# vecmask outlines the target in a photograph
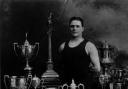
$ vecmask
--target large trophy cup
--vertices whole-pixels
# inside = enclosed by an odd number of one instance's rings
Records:
[[[27,32],[26,35],[26,39],[23,45],[19,45],[18,43],[14,43],[14,50],[16,54],[16,55],[20,55],[24,57],[26,61],[26,65],[24,69],[24,70],[28,72],[28,77],[30,75],[31,77],[31,73],[32,69],[29,65],[29,63],[30,59],[34,56],[37,56],[39,49],[39,43],[37,42],[33,45],[31,45],[27,39]],[[20,51],[20,52],[19,53],[19,51]]]
[[[14,76],[4,75],[4,81],[6,88],[7,89],[29,89],[31,84],[32,79],[32,75],[31,73],[32,69],[29,65],[29,60],[30,62],[31,56],[32,58],[34,54],[37,55],[39,50],[39,43],[35,43],[35,45],[30,45],[30,44],[27,39],[27,32],[26,35],[26,39],[23,45],[19,45],[18,43],[14,43],[14,50],[16,54],[16,55],[20,55],[24,57],[26,60],[26,65],[24,69],[26,72],[27,70],[27,76]]]

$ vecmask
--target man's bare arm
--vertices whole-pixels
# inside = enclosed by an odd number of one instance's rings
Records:
[[[91,62],[93,63],[94,69],[98,72],[102,71],[101,70],[101,68],[99,58],[98,51],[96,47],[93,43],[89,42],[87,43],[85,48],[88,53],[89,56],[90,54]]]

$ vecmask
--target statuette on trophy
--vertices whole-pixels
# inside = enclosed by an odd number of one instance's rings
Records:
[[[72,79],[72,83],[70,85],[71,89],[76,89],[77,86],[76,85],[74,79]]]

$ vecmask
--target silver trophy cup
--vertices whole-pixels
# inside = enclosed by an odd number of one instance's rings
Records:
[[[25,66],[24,70],[31,70],[33,69],[29,66],[29,62],[31,58],[31,57],[36,56],[37,56],[39,49],[39,43],[37,42],[33,45],[31,45],[27,39],[27,32],[26,34],[26,39],[23,45],[19,45],[16,41],[14,44],[14,50],[16,54],[16,55],[20,55],[24,57],[26,60],[26,68]]]
[[[25,77],[23,76],[14,76],[4,75],[4,81],[6,88],[7,89],[27,89],[27,81]]]

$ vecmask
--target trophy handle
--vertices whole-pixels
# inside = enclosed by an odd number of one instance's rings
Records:
[[[18,55],[16,51],[16,46],[19,44],[15,42],[13,44],[15,54],[16,54],[17,57]]]
[[[40,84],[40,85],[42,88],[43,89],[44,86],[45,88],[44,84],[44,80],[46,79],[42,78],[41,77]]]
[[[27,87],[28,85],[27,89],[29,89],[31,85],[32,81],[32,75],[28,75],[27,78]]]
[[[37,45],[37,48],[36,57],[39,51],[39,43],[37,42],[34,44]],[[34,45],[34,47],[35,47],[35,46]]]
[[[4,75],[4,82],[6,89],[8,89],[6,81],[7,77],[9,80],[9,75]]]
[[[66,89],[68,89],[69,85],[68,87],[68,84],[63,84],[62,87],[62,89],[65,89],[66,86]]]
[[[80,89],[81,86],[83,88],[81,89],[85,89],[85,88],[84,84],[80,83],[79,85],[78,83],[78,88]]]

